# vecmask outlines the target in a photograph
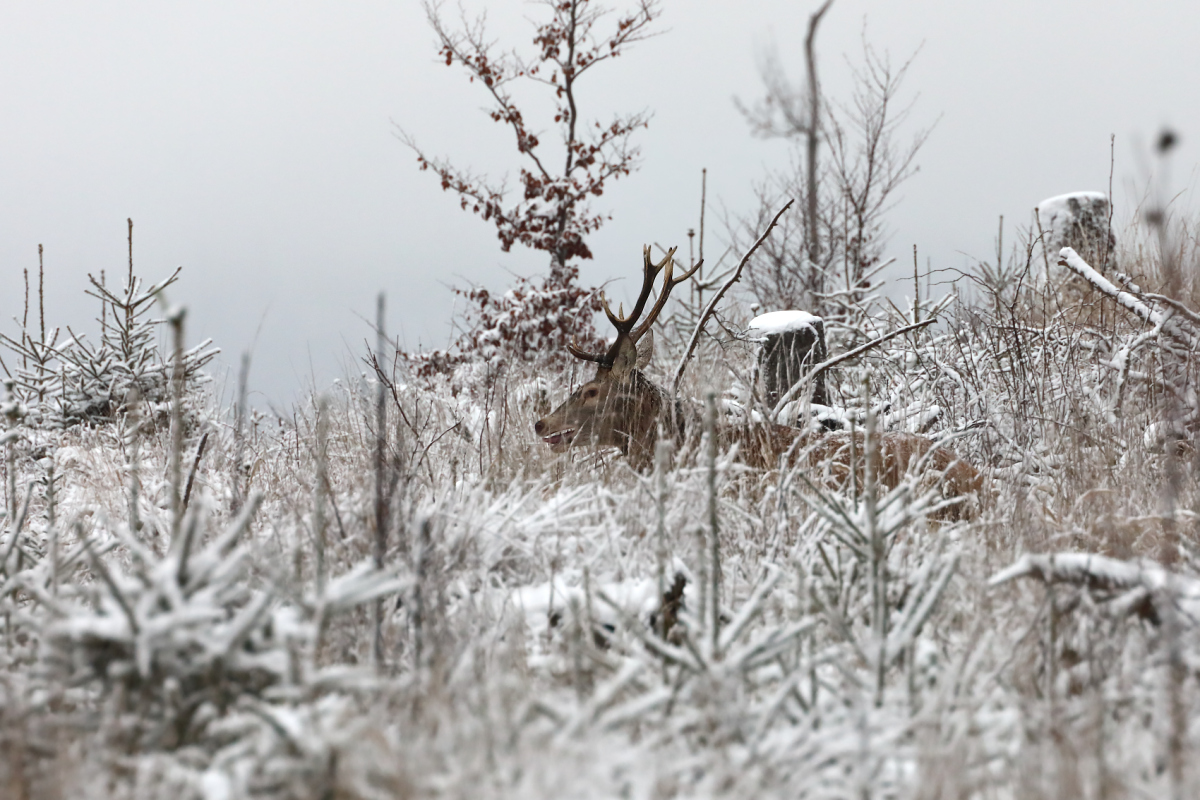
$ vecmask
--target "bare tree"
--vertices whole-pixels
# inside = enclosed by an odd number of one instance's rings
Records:
[[[480,84],[490,97],[489,117],[511,130],[518,155],[520,186],[514,198],[505,184],[429,154],[403,129],[399,137],[415,152],[421,169],[435,172],[443,189],[457,194],[463,207],[495,225],[503,252],[518,244],[551,254],[550,270],[540,287],[523,278],[513,292],[496,296],[481,288],[460,291],[474,308],[471,329],[458,345],[464,351],[506,343],[522,353],[560,348],[575,334],[591,334],[591,314],[599,308],[595,292],[577,285],[578,269],[572,260],[593,257],[585,239],[610,218],[592,209],[589,201],[602,194],[607,182],[627,175],[636,168],[640,150],[630,141],[634,133],[648,124],[647,112],[615,115],[610,122],[584,121],[578,107],[578,82],[597,65],[621,55],[626,47],[651,35],[650,25],[660,12],[657,0],[644,0],[602,26],[611,11],[588,0],[545,0],[550,19],[536,26],[533,42],[536,49],[531,57],[501,49],[486,36],[486,18],[469,19],[463,11],[457,28],[447,23],[440,2],[427,2],[424,9],[440,44],[440,55],[446,65],[463,67],[471,82]],[[554,94],[554,124],[561,150],[549,153],[513,95],[517,82],[529,82]]]
[[[900,131],[911,115],[912,103],[897,108],[897,97],[916,53],[896,69],[887,56],[874,49],[863,37],[863,66],[854,69],[854,91],[849,105],[838,105],[838,111],[828,115],[826,133],[831,152],[832,170],[837,199],[843,204],[845,217],[842,239],[844,289],[857,289],[868,280],[869,273],[880,263],[885,236],[884,215],[895,203],[894,195],[899,186],[916,172],[915,158],[932,130],[928,128],[918,129],[908,141],[902,141]]]
[[[808,238],[809,259],[811,263],[819,263],[821,251],[817,225],[818,200],[817,195],[817,159],[820,131],[820,91],[816,68],[815,43],[816,30],[822,18],[832,4],[832,0],[827,0],[810,18],[805,43],[808,95],[808,123],[803,130],[806,146],[807,186],[807,195],[806,234]]]
[[[811,16],[806,39],[807,82],[799,89],[789,80],[776,52],[767,52],[760,68],[765,94],[752,108],[738,104],[757,136],[785,138],[796,143],[796,154],[787,168],[767,178],[758,188],[759,206],[754,216],[734,225],[734,238],[745,239],[777,205],[781,195],[802,198],[803,219],[781,221],[780,234],[762,248],[749,273],[747,282],[756,299],[767,308],[802,308],[836,320],[847,316],[861,298],[880,262],[885,235],[884,216],[894,202],[896,189],[916,171],[915,158],[929,135],[929,129],[919,130],[904,143],[899,130],[907,123],[913,104],[897,107],[898,97],[915,54],[897,68],[863,38],[862,65],[851,65],[854,87],[849,103],[834,102],[821,95],[816,76],[814,42],[817,25],[829,6],[828,2]],[[817,154],[823,143],[830,155],[823,166]]]

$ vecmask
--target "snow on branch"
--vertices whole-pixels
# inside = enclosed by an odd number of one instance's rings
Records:
[[[1156,623],[1162,617],[1155,604],[1172,598],[1183,617],[1194,624],[1200,621],[1200,580],[1180,576],[1151,561],[1129,562],[1091,553],[1054,553],[1050,554],[1026,554],[1013,564],[992,577],[988,585],[995,586],[1023,577],[1036,578],[1047,584],[1066,584],[1084,587],[1093,592],[1115,599],[1116,606],[1127,613],[1136,613]]]
[[[1149,306],[1131,293],[1118,288],[1110,281],[1083,260],[1072,247],[1063,247],[1060,252],[1058,264],[1070,269],[1102,293],[1112,298],[1121,306],[1153,325],[1160,325],[1166,320],[1162,312]]]
[[[1120,289],[1083,260],[1073,248],[1065,247],[1060,252],[1059,265],[1067,267],[1102,293],[1116,301],[1118,305],[1154,326],[1152,335],[1157,336],[1160,331],[1167,334],[1173,340],[1189,350],[1200,348],[1200,330],[1196,328],[1198,315],[1178,301],[1159,295],[1139,293],[1134,285],[1133,292]],[[1169,307],[1166,311],[1148,304],[1146,300],[1160,302]]]

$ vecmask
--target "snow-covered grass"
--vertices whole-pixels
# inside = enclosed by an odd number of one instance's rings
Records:
[[[152,413],[64,428],[31,425],[18,396],[3,398],[5,514],[0,542],[0,795],[7,797],[159,797],[196,798],[621,797],[1194,797],[1200,784],[1188,755],[1198,745],[1196,575],[1193,355],[1129,315],[1055,306],[1059,299],[1033,284],[999,302],[948,301],[936,326],[890,340],[831,376],[830,391],[853,424],[939,436],[986,473],[988,489],[972,522],[930,520],[918,483],[831,494],[798,471],[756,472],[725,452],[710,463],[696,440],[640,475],[614,452],[550,454],[531,428],[585,373],[519,366],[501,377],[426,383],[399,371],[385,376],[384,460],[376,462],[378,375],[338,384],[285,419],[254,417],[239,436],[229,414],[189,392],[180,481],[197,465],[187,511],[175,514],[169,425]],[[725,392],[748,408],[752,355],[735,342],[703,348],[686,376],[686,395]],[[828,329],[834,353],[906,324],[880,312],[865,330]],[[668,375],[682,344],[663,337],[655,377]],[[381,569],[373,561],[381,517],[388,536]],[[1168,305],[1140,294],[1161,315]]]

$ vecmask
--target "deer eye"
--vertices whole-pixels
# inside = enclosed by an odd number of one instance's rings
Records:
[[[594,387],[590,387],[584,391],[583,396],[584,399],[592,399],[598,396],[598,388]]]

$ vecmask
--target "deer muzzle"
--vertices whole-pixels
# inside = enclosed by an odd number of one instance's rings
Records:
[[[540,436],[545,443],[549,445],[554,452],[562,452],[570,446],[577,432],[576,428],[566,427],[556,427],[551,418],[547,417],[534,423],[535,433]]]

